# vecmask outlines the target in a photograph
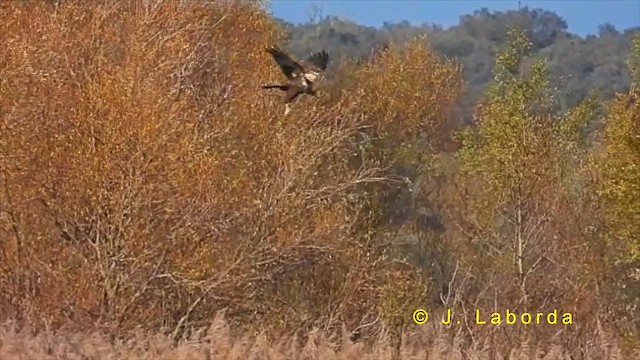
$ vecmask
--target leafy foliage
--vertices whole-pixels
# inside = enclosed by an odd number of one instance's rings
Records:
[[[399,267],[374,243],[367,225],[379,214],[378,194],[363,188],[381,186],[390,180],[390,159],[383,158],[353,166],[354,141],[362,129],[379,128],[382,136],[399,139],[406,130],[435,127],[459,92],[460,77],[454,64],[438,58],[418,41],[403,54],[395,49],[348,80],[350,89],[368,87],[371,91],[360,103],[338,96],[312,108],[305,108],[305,98],[287,121],[280,118],[281,108],[254,86],[256,73],[276,77],[279,71],[262,49],[276,40],[275,26],[259,6],[248,4],[179,3],[169,1],[152,4],[109,2],[100,5],[66,1],[55,8],[44,3],[5,3],[3,32],[13,51],[2,59],[2,106],[2,227],[2,260],[3,307],[29,322],[93,324],[119,332],[138,326],[170,329],[176,336],[206,320],[211,311],[227,308],[234,324],[250,330],[292,330],[297,323],[303,330],[318,325],[332,331],[345,322],[354,326],[387,298],[408,299],[403,293],[424,291],[412,268]],[[405,65],[419,81],[403,84],[404,74],[386,78],[386,67]],[[399,85],[394,91],[402,96],[387,118],[379,116],[392,96],[385,80]],[[418,101],[427,89],[438,89],[425,109]],[[395,278],[385,275],[394,268]]]
[[[605,131],[605,138],[606,146],[602,164],[604,177],[602,185],[603,197],[609,206],[612,236],[623,243],[628,244],[628,253],[631,259],[640,260],[640,251],[638,239],[640,235],[640,205],[637,200],[640,195],[640,173],[637,171],[640,165],[640,107],[638,87],[640,80],[640,33],[634,40],[634,49],[629,58],[629,67],[634,77],[634,81],[629,92],[625,94],[621,94],[609,105],[609,117]]]
[[[487,284],[474,291],[498,294],[500,302],[508,302],[511,307],[544,308],[546,303],[568,304],[573,296],[566,293],[566,288],[576,286],[561,275],[579,272],[581,259],[575,258],[573,262],[566,261],[566,256],[579,241],[567,232],[572,226],[566,221],[572,217],[570,209],[575,205],[568,187],[574,180],[568,177],[579,169],[573,159],[580,155],[581,127],[595,116],[594,103],[589,100],[568,114],[556,115],[554,110],[554,97],[550,90],[550,83],[545,63],[541,61],[534,62],[527,76],[522,66],[526,53],[532,44],[522,31],[512,30],[509,34],[508,46],[498,54],[496,61],[495,82],[487,89],[486,97],[478,106],[475,126],[467,129],[460,134],[462,146],[459,152],[462,168],[460,183],[472,195],[467,199],[469,211],[463,218],[455,220],[468,232],[463,259],[478,270],[475,278]],[[492,301],[492,294],[486,301]]]
[[[608,119],[604,131],[604,150],[597,164],[602,181],[596,184],[603,208],[605,229],[603,235],[606,245],[604,253],[607,269],[604,273],[605,287],[613,292],[613,298],[617,300],[615,304],[611,306],[623,325],[626,334],[631,339],[640,328],[640,323],[636,317],[628,315],[636,313],[640,308],[640,238],[640,169],[640,80],[640,32],[634,38],[634,47],[627,63],[634,78],[631,88],[627,93],[619,94],[609,105]]]

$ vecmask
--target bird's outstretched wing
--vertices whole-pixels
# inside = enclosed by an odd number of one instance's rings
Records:
[[[271,54],[275,61],[280,67],[287,78],[291,79],[296,77],[305,72],[304,70],[300,64],[299,64],[283,51],[276,46],[271,46],[266,48],[266,51]]]

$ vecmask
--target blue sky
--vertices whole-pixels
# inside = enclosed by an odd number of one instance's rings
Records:
[[[341,16],[365,25],[380,26],[384,22],[398,22],[406,20],[414,24],[435,23],[447,27],[457,24],[461,15],[468,14],[482,7],[498,11],[518,9],[518,0],[493,0],[489,1],[475,0],[270,0],[270,7],[274,15],[294,23],[306,22],[310,19],[314,7],[321,8],[324,16],[331,15]],[[566,20],[569,27],[569,31],[583,36],[596,33],[600,24],[608,22],[614,25],[620,30],[640,26],[640,0],[520,0],[521,7],[540,8],[553,11]]]

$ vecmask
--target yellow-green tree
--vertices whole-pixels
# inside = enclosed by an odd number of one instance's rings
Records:
[[[630,319],[636,333],[640,331],[640,322],[636,315],[640,309],[640,34],[636,34],[633,40],[632,52],[628,59],[628,64],[632,79],[630,90],[626,93],[620,94],[609,104],[607,120],[604,132],[604,152],[598,162],[602,178],[599,188],[604,211],[606,250],[605,264],[608,268],[606,282],[616,288],[616,293],[622,296],[617,303],[619,312],[615,318],[626,324]]]
[[[575,166],[575,158],[581,150],[582,127],[593,112],[594,102],[589,99],[567,114],[557,115],[555,96],[550,87],[545,61],[535,61],[527,72],[523,64],[531,45],[523,32],[511,29],[506,48],[498,53],[495,70],[495,83],[489,87],[475,114],[476,125],[460,133],[461,147],[459,154],[463,167],[461,180],[466,190],[466,200],[469,204],[469,211],[459,226],[470,241],[470,253],[463,256],[466,261],[480,266],[476,275],[501,284],[494,289],[509,306],[538,306],[548,300],[553,288],[559,289],[569,285],[551,274],[563,272],[561,264],[566,263],[566,247],[562,246],[567,242],[558,230],[570,212],[562,213],[570,206],[567,196],[567,185],[575,181],[569,177],[571,168]],[[546,288],[545,294],[536,290]],[[518,286],[504,286],[510,283]]]
[[[602,195],[608,206],[608,216],[610,227],[611,240],[619,243],[630,260],[640,261],[640,92],[640,35],[636,35],[633,41],[632,53],[628,61],[630,71],[632,75],[632,81],[629,92],[625,94],[620,94],[610,103],[607,124],[605,128],[605,150],[602,166],[603,174]]]

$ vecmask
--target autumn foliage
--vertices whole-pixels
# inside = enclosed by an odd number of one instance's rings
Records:
[[[497,295],[501,306],[537,310],[564,307],[583,322],[562,345],[579,349],[596,332],[597,295],[586,291],[606,280],[587,269],[599,248],[614,254],[606,234],[585,234],[585,218],[570,211],[576,207],[599,214],[600,206],[613,206],[608,214],[628,225],[637,218],[635,209],[616,215],[633,193],[616,191],[611,201],[600,201],[601,189],[581,177],[599,167],[587,168],[582,126],[597,114],[592,99],[565,114],[554,113],[543,62],[535,64],[529,79],[511,71],[523,60],[505,49],[496,86],[489,90],[477,112],[480,123],[466,134],[458,157],[445,153],[439,145],[450,135],[452,109],[465,91],[459,65],[434,53],[423,38],[390,47],[363,64],[341,63],[333,76],[343,76],[321,92],[318,99],[302,96],[285,118],[278,93],[259,90],[259,85],[283,76],[263,48],[281,41],[281,33],[260,2],[163,1],[43,2],[4,2],[0,6],[0,40],[4,50],[0,62],[0,316],[31,327],[103,332],[122,337],[137,329],[163,333],[176,340],[209,326],[215,314],[223,310],[232,331],[277,334],[307,333],[314,327],[327,336],[345,331],[360,334],[385,330],[399,350],[400,336],[411,325],[411,312],[417,307],[490,309]],[[446,224],[438,236],[400,223],[420,220],[415,213],[395,219],[389,205],[404,206],[403,201],[440,211]],[[428,258],[444,268],[437,277],[421,263],[403,257],[397,249],[407,244],[409,254],[425,251],[411,241],[420,238],[441,249]],[[468,328],[442,333],[476,345],[481,337],[495,342],[502,334]],[[615,104],[611,116],[631,125],[639,112],[637,100],[634,113]],[[635,252],[626,262],[637,260],[637,245],[628,237],[637,229],[629,225],[620,234]],[[526,39],[514,35],[511,50],[526,48]],[[546,339],[558,330],[542,328],[532,339]],[[427,191],[435,180],[443,185],[439,191]],[[593,265],[609,269],[614,258]],[[626,177],[628,192],[638,178]],[[637,320],[625,320],[632,334]],[[624,176],[614,168],[607,179]],[[607,153],[626,151],[612,144]]]
[[[230,316],[245,327],[266,325],[285,330],[293,326],[331,325],[357,321],[382,301],[380,288],[388,283],[394,286],[408,269],[396,266],[356,226],[370,215],[361,212],[368,200],[358,185],[386,181],[386,163],[350,164],[354,138],[360,129],[399,126],[406,129],[437,123],[447,105],[456,99],[447,90],[461,80],[455,69],[418,47],[407,55],[389,55],[360,75],[365,80],[387,62],[401,63],[405,57],[437,66],[411,69],[415,77],[430,77],[433,81],[393,90],[400,95],[435,87],[441,91],[428,118],[415,117],[417,96],[408,99],[402,124],[361,109],[359,102],[330,104],[314,109],[304,102],[285,120],[275,98],[257,89],[260,80],[281,75],[263,49],[276,40],[271,22],[259,7],[251,4],[221,5],[167,1],[93,4],[66,2],[56,6],[39,3],[5,3],[4,35],[9,51],[3,59],[2,228],[3,304],[8,315],[58,326],[70,321],[80,327],[96,324],[122,330],[138,325],[153,329],[167,328],[177,332],[207,320],[213,310],[228,308]],[[367,102],[374,103],[390,99],[383,83],[371,82]]]

